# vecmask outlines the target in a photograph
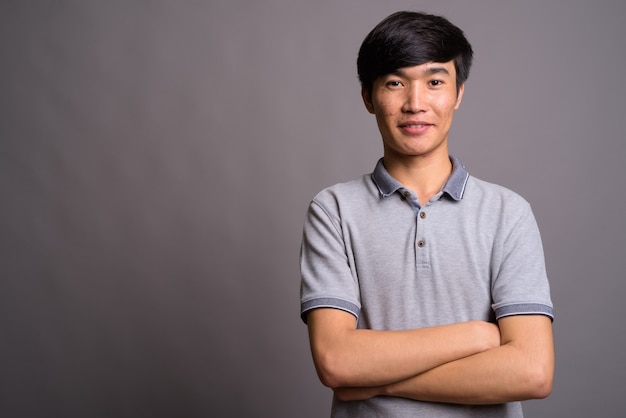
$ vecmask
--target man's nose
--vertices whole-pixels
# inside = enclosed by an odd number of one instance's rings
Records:
[[[402,111],[410,113],[416,113],[424,110],[424,100],[423,93],[419,87],[415,86],[411,86],[406,93],[405,102]]]

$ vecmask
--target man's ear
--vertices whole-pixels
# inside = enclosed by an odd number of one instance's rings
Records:
[[[369,113],[374,114],[374,108],[371,96],[371,93],[367,91],[366,87],[362,87],[361,91],[361,95],[365,106]]]
[[[456,102],[454,109],[454,110],[458,110],[460,106],[463,96],[464,93],[465,83],[461,84],[461,85],[458,90]]]

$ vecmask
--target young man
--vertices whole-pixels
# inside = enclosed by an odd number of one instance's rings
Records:
[[[354,181],[330,187],[317,195],[310,205],[305,223],[301,253],[301,316],[308,326],[313,359],[322,383],[334,390],[332,417],[522,417],[520,400],[547,397],[551,391],[554,363],[552,328],[552,307],[539,232],[529,204],[512,191],[471,177],[458,159],[448,154],[448,135],[455,110],[460,106],[472,58],[472,50],[462,31],[442,17],[410,12],[397,12],[384,20],[364,39],[357,61],[365,108],[376,117],[385,152],[372,173]]]

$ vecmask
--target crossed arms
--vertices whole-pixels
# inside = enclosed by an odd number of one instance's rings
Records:
[[[340,400],[359,400],[381,395],[401,397],[424,401],[470,404],[491,404],[547,397],[551,393],[554,369],[554,354],[551,319],[542,315],[524,315],[505,317],[496,325],[481,321],[472,321],[443,326],[402,331],[383,331],[356,329],[356,318],[347,312],[330,308],[319,308],[308,313],[308,327],[313,359],[321,382],[332,389]]]

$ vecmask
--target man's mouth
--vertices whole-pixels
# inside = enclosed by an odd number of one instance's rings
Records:
[[[426,126],[428,126],[432,125],[426,122],[420,122],[422,121],[418,122],[405,122],[400,124],[399,126],[402,128],[422,128]]]
[[[433,125],[429,123],[421,121],[408,121],[410,122],[405,122],[398,125],[401,130],[408,134],[420,134],[425,132]]]

